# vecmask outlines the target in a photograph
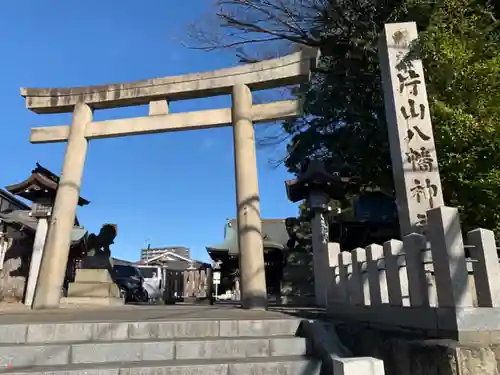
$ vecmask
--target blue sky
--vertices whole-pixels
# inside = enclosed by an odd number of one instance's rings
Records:
[[[63,0],[2,1],[0,8],[0,92],[1,160],[0,187],[15,183],[27,177],[37,161],[59,175],[61,169],[65,144],[31,145],[28,140],[31,126],[70,125],[71,115],[37,115],[27,110],[19,92],[20,87],[60,87],[128,81],[203,71],[236,65],[233,56],[227,53],[190,50],[180,45],[188,24],[209,10],[211,0],[186,0],[173,2],[164,0],[89,0],[82,2]],[[92,202],[77,212],[81,223],[91,231],[98,231],[102,223],[118,223],[118,236],[112,249],[114,255],[135,261],[148,238],[152,246],[184,245],[190,248],[195,258],[208,260],[204,246],[222,241],[225,218],[235,216],[234,169],[231,128],[224,128],[91,141],[84,174],[81,195]],[[284,145],[272,147],[257,147],[262,218],[276,218],[295,216],[298,207],[286,200],[284,180],[290,178],[283,167],[275,168],[269,163],[284,156]],[[171,112],[181,112],[230,106],[229,96],[199,100],[172,103]],[[97,120],[143,116],[147,115],[147,106],[94,112]],[[280,125],[257,126],[257,138],[275,135]]]

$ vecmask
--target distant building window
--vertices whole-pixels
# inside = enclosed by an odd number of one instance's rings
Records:
[[[157,268],[155,267],[138,267],[141,273],[144,278],[153,278],[157,273]]]
[[[135,267],[123,265],[114,265],[113,270],[114,274],[119,277],[131,277],[133,276],[140,277],[141,275],[137,268]]]

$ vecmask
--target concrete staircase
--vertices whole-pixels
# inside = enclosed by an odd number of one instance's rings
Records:
[[[8,324],[0,325],[0,373],[18,374],[85,375],[233,375],[256,375],[265,374],[288,375],[319,375],[321,365],[319,361],[306,357],[306,340],[295,336],[301,319],[285,319],[241,320],[191,320],[177,321],[151,320],[140,322],[91,322]]]

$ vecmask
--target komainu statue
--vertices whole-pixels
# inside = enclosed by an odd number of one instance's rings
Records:
[[[117,235],[117,224],[103,224],[98,235],[90,234],[87,241],[87,246],[88,252],[82,263],[82,268],[99,269],[106,269],[111,270],[112,265],[111,262],[111,252],[110,247],[113,243]]]

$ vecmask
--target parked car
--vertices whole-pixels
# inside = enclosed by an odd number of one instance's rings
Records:
[[[125,299],[125,302],[147,302],[149,297],[147,292],[144,287],[144,279],[141,273],[137,267],[130,265],[114,265],[113,267],[112,278],[119,288],[121,296]]]
[[[140,265],[137,267],[142,275],[144,279],[143,286],[147,292],[149,300],[157,300],[162,297],[162,290],[164,281],[163,276],[162,268],[158,266]]]

